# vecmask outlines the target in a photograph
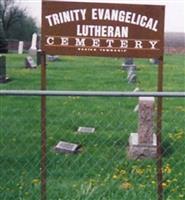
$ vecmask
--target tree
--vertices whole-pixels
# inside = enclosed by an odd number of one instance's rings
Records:
[[[31,40],[31,36],[33,32],[37,32],[37,30],[38,30],[35,22],[33,18],[32,18],[26,14],[26,10],[21,8],[16,4],[15,0],[0,0],[0,19],[2,22],[3,29],[5,34],[7,38],[22,40]]]
[[[38,29],[33,18],[26,16],[24,16],[21,20],[13,24],[6,33],[8,38],[20,40],[26,41],[30,41],[32,37],[32,35],[34,32],[38,32]]]
[[[26,10],[21,9],[15,4],[15,0],[0,0],[0,18],[2,21],[3,26],[5,33],[6,33],[13,24],[19,21],[24,17],[25,11]]]
[[[8,51],[8,45],[7,41],[5,37],[3,26],[1,19],[0,20],[0,53],[7,53]]]

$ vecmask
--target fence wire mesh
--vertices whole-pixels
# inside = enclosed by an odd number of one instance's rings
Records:
[[[138,131],[138,112],[133,112],[138,102],[138,97],[98,97],[66,96],[57,97],[53,93],[47,99],[47,167],[47,200],[54,200],[150,200],[156,200],[158,196],[157,191],[157,170],[156,159],[141,159],[135,160],[129,159],[127,155],[129,135]],[[0,199],[5,200],[34,200],[41,199],[41,180],[40,176],[41,166],[41,119],[40,97],[33,94],[26,96],[15,91],[13,96],[3,96],[0,91],[0,192]],[[137,81],[133,84],[128,84],[127,72],[122,69],[122,60],[108,58],[64,57],[57,61],[47,63],[47,89],[54,91],[94,91],[133,91],[137,86],[142,91],[156,91],[158,67],[151,64],[146,60],[139,59],[135,60],[137,67]],[[173,97],[163,97],[162,126],[162,139],[163,179],[162,183],[164,200],[178,200],[185,199],[185,159],[184,155],[185,133],[185,101],[184,97],[178,98],[178,94]],[[5,84],[0,85],[0,89],[7,90],[21,89],[27,91],[40,89],[40,71],[39,67],[33,70],[24,68],[25,55],[7,54],[7,74],[12,81]],[[184,91],[185,87],[184,76],[184,55],[165,55],[164,68],[164,91]],[[81,145],[80,151],[74,154],[56,153],[54,148],[59,141],[65,141]],[[94,134],[77,134],[78,127],[91,127],[96,128]],[[155,108],[154,119],[154,132],[156,132],[156,125],[157,117]]]
[[[78,96],[74,97],[69,96],[67,97],[47,97],[47,196],[49,200],[79,200],[83,199],[88,200],[97,200],[136,199],[157,200],[156,159],[143,159],[133,160],[128,158],[127,154],[128,144],[128,140],[130,133],[137,132],[138,128],[138,113],[133,111],[138,102],[138,97],[82,97]],[[0,179],[0,199],[27,199],[31,200],[40,199],[40,123],[40,97],[15,97],[1,96],[1,104],[0,125],[1,129],[0,170],[1,174]],[[179,98],[164,98],[163,106],[162,129],[163,169],[163,179],[164,199],[168,200],[181,199],[185,199],[185,166],[184,151],[185,129],[184,123],[185,115],[185,103],[184,98]],[[58,153],[53,149],[60,140],[81,145],[80,151],[74,154]],[[79,133],[77,131],[79,127],[95,127],[95,132],[91,134]],[[154,120],[154,130],[156,130],[156,114]]]
[[[7,199],[39,199],[40,191],[40,174],[39,170],[40,166],[40,109],[40,102],[38,98],[14,97],[0,97],[0,108],[1,106],[0,115],[0,141],[1,145],[0,156],[0,199],[4,200]]]

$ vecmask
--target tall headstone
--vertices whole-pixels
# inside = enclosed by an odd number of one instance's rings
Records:
[[[38,49],[37,52],[37,66],[41,65],[41,51],[42,53],[41,49]]]
[[[140,97],[139,100],[139,122],[138,129],[139,143],[142,144],[152,144],[153,142],[153,122],[154,104],[154,97]]]
[[[33,57],[36,57],[37,53],[37,34],[35,33],[33,33],[32,37],[31,46],[29,50],[29,55]]]
[[[24,42],[23,41],[19,41],[18,52],[18,54],[23,54],[23,53]]]
[[[41,34],[38,34],[37,37],[37,49],[39,49],[40,51],[41,47]]]
[[[6,57],[1,55],[0,56],[0,83],[4,83],[10,79],[6,76]]]
[[[153,125],[154,105],[154,97],[139,97],[139,116],[138,129],[138,133],[131,133],[130,137],[129,138],[129,143],[128,156],[133,159],[142,158],[155,158],[157,154],[157,143],[156,134],[154,134],[153,129]]]
[[[122,69],[126,71],[127,71],[128,75],[127,76],[128,83],[136,83],[137,78],[136,73],[136,64],[135,66],[133,58],[125,58],[125,59],[122,65]]]

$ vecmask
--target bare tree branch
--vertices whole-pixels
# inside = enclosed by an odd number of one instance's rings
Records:
[[[16,5],[15,0],[0,0],[0,18],[2,21],[3,27],[5,32],[8,32],[9,28],[13,25],[11,24],[18,22],[18,21],[22,19],[21,18],[25,16],[25,11],[26,11],[25,9],[21,9]]]

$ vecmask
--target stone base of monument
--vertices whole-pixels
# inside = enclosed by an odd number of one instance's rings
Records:
[[[138,139],[138,133],[131,133],[129,139],[129,143],[128,152],[128,157],[131,159],[139,159],[152,158],[156,158],[157,154],[157,139],[156,134],[153,134],[153,144],[139,144]]]
[[[2,79],[0,77],[0,83],[6,83],[10,81],[10,78],[8,76]]]
[[[26,68],[35,69],[37,66],[35,62],[31,56],[27,56],[25,60],[25,66]]]

